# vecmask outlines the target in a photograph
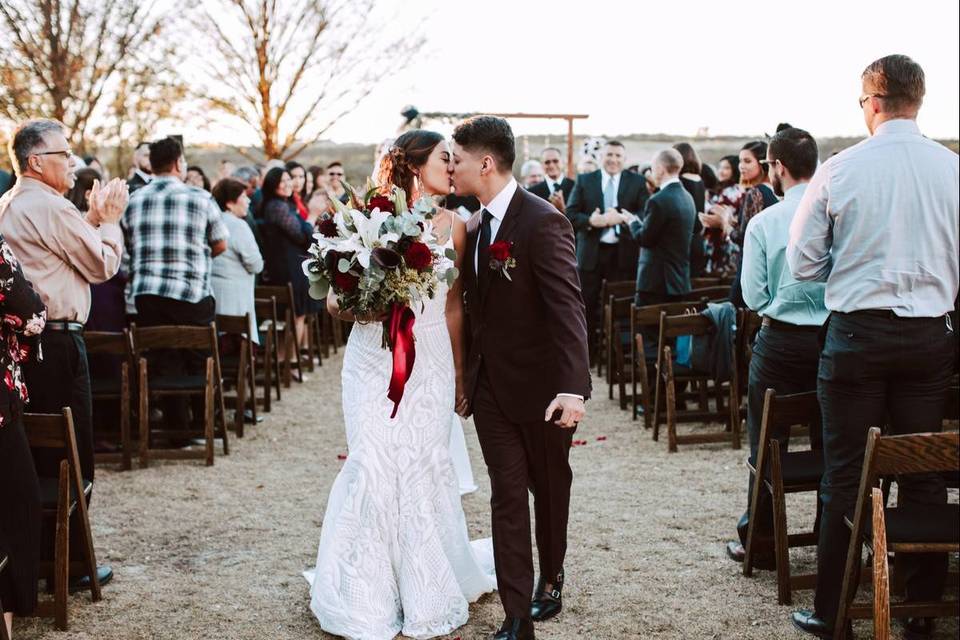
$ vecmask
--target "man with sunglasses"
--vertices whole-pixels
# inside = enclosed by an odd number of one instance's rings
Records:
[[[574,181],[564,175],[564,168],[561,151],[554,147],[546,147],[541,153],[541,161],[546,179],[533,186],[528,190],[544,199],[552,202],[563,213],[564,205],[574,186]]]
[[[822,415],[825,470],[821,484],[822,509],[818,546],[817,582],[813,611],[801,610],[792,615],[796,627],[819,638],[833,637],[851,533],[844,520],[855,506],[869,427],[886,425],[891,434],[941,431],[957,339],[950,316],[960,283],[957,245],[960,240],[960,166],[957,154],[922,135],[916,121],[926,89],[922,67],[905,55],[891,55],[872,62],[862,73],[862,92],[859,102],[871,137],[825,161],[813,176],[791,224],[787,258],[796,280],[826,282],[825,304],[830,313],[824,332],[818,372],[818,394]],[[947,576],[946,554],[907,554],[903,560],[907,602],[938,600],[942,594]],[[944,504],[947,496],[942,476],[909,474],[897,477],[899,507]],[[911,640],[932,635],[931,619],[913,618],[905,622],[905,638]]]
[[[47,322],[41,337],[41,357],[23,363],[23,373],[30,396],[29,410],[38,413],[59,413],[65,405],[72,410],[83,479],[94,480],[94,461],[90,380],[83,331],[91,305],[90,284],[105,282],[118,272],[123,250],[122,234],[118,224],[127,202],[128,192],[126,183],[118,177],[101,187],[97,180],[88,195],[89,209],[85,216],[63,194],[73,187],[75,164],[62,124],[53,120],[40,119],[24,122],[16,129],[9,145],[11,159],[19,178],[12,190],[0,198],[0,232],[21,263],[24,272],[47,306]],[[39,452],[34,458],[40,477],[57,477],[59,460]],[[102,585],[113,576],[109,567],[99,567],[98,580]],[[91,577],[85,576],[77,587],[89,586]],[[82,548],[71,539],[71,546],[79,554]],[[80,531],[80,526],[71,526],[71,534]]]

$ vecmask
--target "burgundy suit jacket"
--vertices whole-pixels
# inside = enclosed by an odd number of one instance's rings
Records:
[[[468,221],[466,254],[463,258],[465,299],[467,318],[468,352],[465,381],[468,398],[472,400],[482,365],[486,372],[496,401],[503,413],[513,422],[543,421],[544,411],[558,393],[578,394],[587,399],[591,390],[585,314],[576,262],[574,233],[570,222],[548,202],[519,187],[507,209],[494,242],[505,240],[513,242],[512,256],[517,260],[508,280],[500,271],[491,271],[485,291],[481,294],[474,262],[481,221],[482,209]],[[489,264],[477,264],[477,269],[489,269]]]

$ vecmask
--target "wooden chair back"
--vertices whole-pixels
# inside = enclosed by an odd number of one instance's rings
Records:
[[[717,276],[718,277],[697,277],[689,279],[691,288],[695,290],[710,287],[720,286],[722,283],[721,278]]]
[[[131,336],[129,330],[125,329],[121,332],[108,332],[88,331],[84,333],[84,339],[86,350],[89,354],[100,354],[107,355],[122,356],[128,359],[132,356],[132,349]]]
[[[873,494],[882,476],[924,473],[960,472],[960,432],[926,433],[882,436],[879,428],[873,426],[868,433],[858,496],[853,521],[849,523],[852,530],[837,619],[839,640],[844,640],[846,621],[852,617],[877,617],[872,606],[854,606],[859,577],[861,549],[864,542],[864,533],[883,523],[883,519],[871,515],[876,501],[882,507],[885,502],[881,491],[879,499]],[[888,615],[917,616],[956,615],[957,600],[938,603],[908,603],[890,606]],[[896,552],[944,553],[960,551],[960,545],[955,541],[930,541],[896,545],[889,549]],[[884,535],[884,547],[888,546]]]
[[[250,315],[248,313],[241,316],[234,316],[217,314],[215,322],[219,334],[229,336],[237,339],[239,348],[236,371],[230,371],[229,375],[236,374],[231,382],[236,390],[236,397],[231,399],[235,401],[234,429],[239,438],[244,436],[244,414],[248,398],[247,393],[249,388],[252,419],[255,424],[257,419],[255,373],[255,361],[252,342],[250,334]]]
[[[277,347],[283,370],[283,380],[284,386],[289,387],[292,379],[292,368],[296,367],[299,381],[303,381],[300,353],[301,345],[298,344],[294,323],[296,309],[293,287],[290,282],[285,285],[259,285],[255,287],[255,298],[274,298],[276,302],[277,313],[273,321],[278,336]]]
[[[271,410],[270,394],[271,382],[274,387],[277,401],[282,400],[281,385],[279,348],[279,339],[277,331],[278,321],[278,311],[276,298],[272,296],[264,298],[255,297],[255,312],[258,319],[263,357],[264,410],[268,412]]]
[[[701,288],[691,289],[684,297],[689,300],[695,300],[697,301],[705,299],[711,301],[719,301],[729,299],[730,287],[726,285],[716,285]]]
[[[132,334],[127,328],[121,332],[103,332],[89,331],[84,333],[84,340],[88,355],[113,357],[120,360],[120,380],[117,389],[120,405],[120,419],[119,423],[121,452],[96,453],[96,462],[119,462],[122,470],[132,469],[132,447],[130,425],[134,418],[132,408],[135,404],[132,397],[133,389],[130,372],[136,370],[133,353]],[[100,396],[94,388],[93,396],[95,401],[99,398],[116,398],[112,389]],[[113,435],[104,432],[103,436]]]
[[[217,336],[215,322],[205,326],[183,325],[177,325],[142,327],[131,325],[134,355],[139,356],[150,351],[161,349],[191,349],[215,352],[217,348]]]

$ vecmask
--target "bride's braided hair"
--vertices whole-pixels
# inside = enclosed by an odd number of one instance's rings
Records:
[[[414,197],[415,170],[424,166],[437,144],[444,140],[442,135],[432,131],[419,129],[406,132],[397,138],[381,159],[377,175],[377,182],[384,190],[388,190],[391,185],[395,185],[404,190],[411,205]]]

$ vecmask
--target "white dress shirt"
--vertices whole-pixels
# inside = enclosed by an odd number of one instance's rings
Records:
[[[611,175],[601,169],[601,193],[602,197],[606,190],[608,184],[612,179],[613,183],[613,190],[614,196],[612,206],[615,208],[619,206],[617,199],[621,174]],[[619,238],[615,230],[616,226],[606,227],[601,236],[600,242],[604,244],[618,244]],[[605,212],[606,204],[604,200],[604,207],[601,213]]]
[[[960,165],[957,154],[922,136],[915,120],[897,119],[880,124],[871,137],[827,160],[817,171],[805,192],[791,226],[787,257],[793,275],[799,280],[826,281],[825,307],[836,312],[887,309],[902,317],[939,317],[953,308],[960,284],[958,245],[960,241]]]
[[[496,239],[500,227],[509,205],[518,187],[516,180],[511,178],[505,187],[487,204],[481,203],[481,210],[486,209],[492,216],[490,221],[491,229],[490,243],[492,244]],[[558,393],[557,397],[571,397],[583,400],[583,396],[578,394],[562,393]],[[475,273],[479,273],[478,259],[479,241],[474,256]]]

